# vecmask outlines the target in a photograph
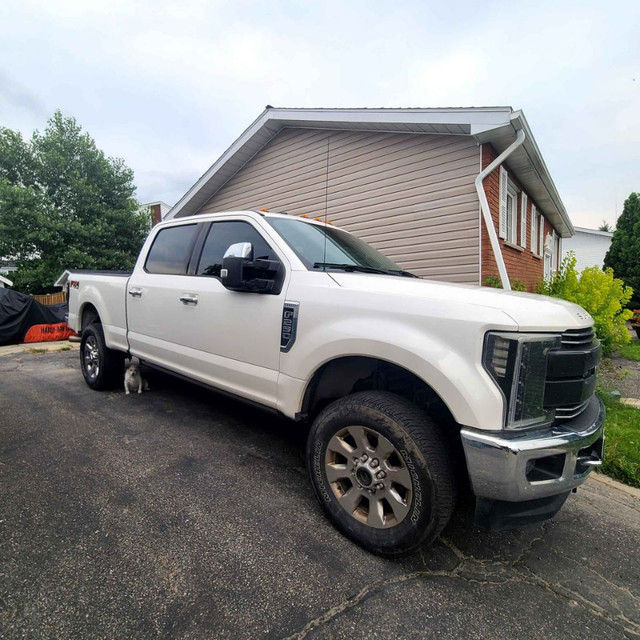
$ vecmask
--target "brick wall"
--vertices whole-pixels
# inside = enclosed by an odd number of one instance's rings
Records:
[[[535,292],[536,284],[542,280],[544,271],[543,260],[531,252],[531,208],[533,203],[539,211],[537,205],[528,193],[526,232],[526,248],[522,249],[520,245],[520,213],[522,189],[521,185],[509,169],[508,164],[502,164],[509,173],[509,178],[520,191],[517,200],[518,219],[517,232],[518,243],[516,247],[499,238],[499,241],[510,281],[519,280],[526,284],[528,292]],[[497,233],[499,229],[499,190],[500,168],[498,166],[484,181],[484,187],[494,225]],[[495,260],[486,228],[483,220],[481,239],[481,283],[487,276],[499,276],[497,265]],[[482,169],[487,166],[498,156],[491,144],[482,144]],[[547,234],[552,232],[552,227],[544,217],[544,239]]]

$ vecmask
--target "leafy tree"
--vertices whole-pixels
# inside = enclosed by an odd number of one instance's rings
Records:
[[[607,221],[603,220],[601,225],[598,227],[598,231],[610,232],[612,231],[612,227]]]
[[[30,141],[25,141],[19,132],[0,127],[0,256],[16,260],[19,269],[13,274],[15,288],[31,293],[52,292],[55,280],[66,269],[131,269],[150,225],[148,214],[139,212],[139,205],[134,196],[133,172],[119,159],[106,157],[89,134],[84,133],[74,118],[64,118],[60,111],[56,111],[43,133],[35,131]]]
[[[623,212],[618,219],[616,229],[613,235],[611,245],[605,257],[604,266],[612,268],[616,276],[623,280],[626,285],[634,288],[634,294],[631,300],[631,308],[640,308],[640,197],[638,193],[631,193],[624,204]]]
[[[579,305],[589,312],[594,320],[596,334],[601,342],[604,354],[608,354],[631,340],[625,323],[632,317],[632,312],[625,307],[634,292],[630,287],[626,287],[620,279],[615,278],[612,269],[608,268],[603,270],[596,266],[586,268],[579,274],[576,269],[576,258],[574,252],[569,252],[552,278],[540,284],[540,292],[546,295],[564,299]]]

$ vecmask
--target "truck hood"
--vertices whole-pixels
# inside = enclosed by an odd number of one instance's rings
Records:
[[[458,305],[462,304],[470,307],[470,318],[474,317],[472,308],[479,307],[497,309],[508,315],[518,326],[520,331],[563,331],[567,329],[588,327],[593,325],[593,318],[578,305],[562,300],[545,296],[470,285],[437,282],[432,280],[373,274],[331,272],[330,276],[340,287],[407,299],[433,300],[442,303],[449,302]]]

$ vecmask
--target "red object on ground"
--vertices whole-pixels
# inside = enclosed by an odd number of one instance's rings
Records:
[[[66,325],[68,324],[64,323],[34,325],[30,327],[24,337],[23,343],[32,343],[65,340],[76,333]]]

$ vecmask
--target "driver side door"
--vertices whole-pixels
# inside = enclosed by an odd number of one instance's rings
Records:
[[[279,294],[230,291],[223,286],[220,277],[223,257],[230,245],[243,242],[252,243],[253,257],[284,262],[251,220],[236,220],[213,221],[206,232],[200,255],[193,260],[188,273],[182,280],[178,297],[184,356],[188,359],[192,377],[218,388],[268,406],[276,407],[282,316],[288,282],[288,264],[283,264],[285,271],[285,282]]]

